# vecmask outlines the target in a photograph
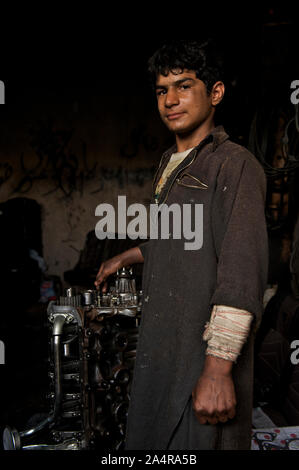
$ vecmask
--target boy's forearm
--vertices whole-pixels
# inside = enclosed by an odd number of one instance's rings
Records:
[[[144,261],[141,251],[139,247],[135,247],[128,250],[127,250],[120,255],[121,257],[121,261],[123,266],[127,266],[133,264],[139,263],[143,263]]]

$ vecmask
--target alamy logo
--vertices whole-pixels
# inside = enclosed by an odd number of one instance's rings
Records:
[[[291,362],[293,365],[297,365],[299,362],[299,340],[293,340],[291,344],[290,345],[291,349],[295,349],[292,353],[290,358]]]
[[[147,238],[154,239],[185,239],[184,250],[199,250],[203,244],[203,204],[183,204],[182,207],[178,204],[174,203],[170,205],[164,204],[159,205],[155,204],[150,204],[149,213],[147,208],[142,204],[130,204],[127,209],[126,201],[126,196],[118,196],[117,218],[114,207],[110,204],[100,203],[96,208],[95,215],[102,218],[96,225],[95,230],[96,237],[102,240],[106,238],[110,239],[114,239],[117,232],[119,240],[128,237],[134,240],[138,238],[143,239]],[[170,213],[172,218],[172,227],[170,233]],[[127,217],[134,217],[127,224]],[[117,220],[117,231],[116,228],[116,218]]]
[[[2,81],[0,81],[0,104],[5,104],[5,89],[4,82]]]
[[[294,90],[291,94],[290,99],[292,103],[292,104],[297,105],[299,102],[299,80],[296,80],[292,81],[290,86],[292,90],[293,88]]]
[[[5,363],[5,346],[3,342],[4,341],[0,341],[0,365],[6,364]]]

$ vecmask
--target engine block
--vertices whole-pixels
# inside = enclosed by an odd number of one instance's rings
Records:
[[[127,412],[130,398],[130,389],[132,381],[141,311],[142,291],[137,292],[132,270],[123,268],[117,272],[115,286],[111,287],[107,293],[93,290],[78,292],[73,288],[66,289],[65,296],[49,303],[47,310],[49,345],[48,372],[49,378],[49,414],[36,424],[20,432],[8,425],[3,431],[3,445],[5,450],[82,450],[87,449],[119,450],[124,447]]]

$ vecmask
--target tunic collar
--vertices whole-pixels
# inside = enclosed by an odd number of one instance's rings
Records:
[[[161,195],[168,191],[169,188],[172,184],[177,174],[184,166],[188,165],[195,155],[201,151],[208,143],[212,143],[212,153],[216,150],[219,145],[229,138],[222,125],[219,125],[214,128],[200,143],[191,150],[189,155],[178,166],[173,173],[168,179],[163,189],[162,190]],[[153,179],[152,187],[153,191],[153,199],[154,197],[155,187],[158,175],[161,175],[166,166],[169,161],[172,154],[177,152],[177,145],[175,144],[170,148],[163,154],[158,168]]]
[[[205,142],[208,142],[212,140],[213,145],[212,146],[212,151],[214,152],[217,148],[222,143],[229,138],[229,136],[225,131],[223,126],[221,125],[217,125],[219,126],[214,127],[210,133],[196,146],[195,145],[194,149],[202,148]],[[175,143],[172,147],[167,150],[164,154],[164,158],[168,156],[171,156],[172,154],[177,152],[177,146]]]
[[[229,136],[225,131],[223,126],[221,125],[219,125],[214,128],[210,134],[212,136],[213,140],[213,153],[217,148],[217,147],[229,138]]]

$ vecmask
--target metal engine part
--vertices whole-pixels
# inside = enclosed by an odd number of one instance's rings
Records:
[[[91,449],[118,450],[123,448],[130,391],[135,360],[141,309],[142,291],[136,292],[135,280],[132,276],[132,270],[123,268],[117,272],[115,285],[106,293],[90,290],[77,293],[74,288],[69,288],[59,300],[50,302],[47,309],[49,340],[49,414],[36,424],[20,432],[8,425],[3,433],[3,446],[5,450],[80,450]]]

